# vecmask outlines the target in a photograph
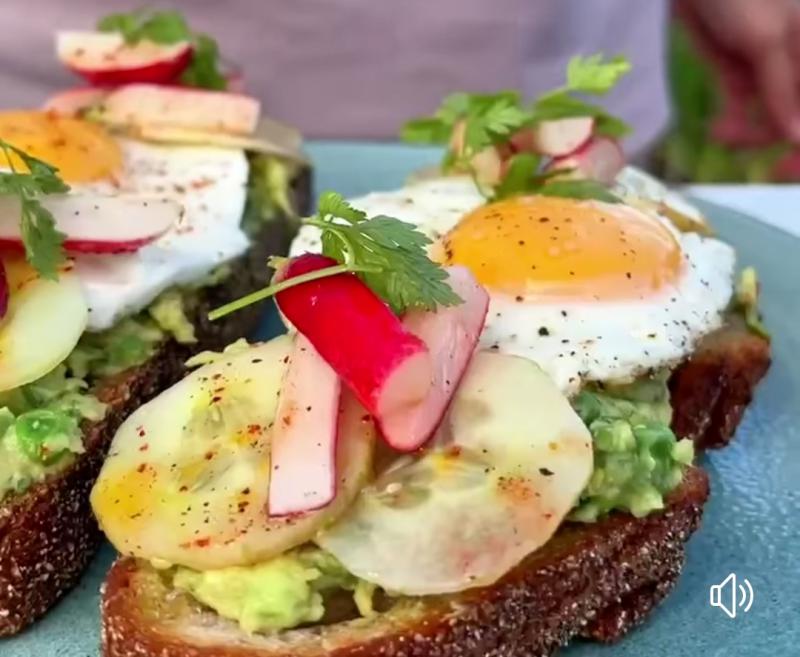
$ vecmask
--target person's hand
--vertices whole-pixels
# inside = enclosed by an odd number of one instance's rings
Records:
[[[723,93],[722,113],[714,126],[714,137],[726,142],[739,145],[757,145],[772,142],[781,137],[800,144],[800,4],[795,0],[677,0],[678,16],[683,20],[701,51],[711,62],[719,76]]]

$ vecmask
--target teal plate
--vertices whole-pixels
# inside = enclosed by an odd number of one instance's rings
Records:
[[[800,360],[800,239],[722,207],[703,205],[721,235],[736,247],[741,262],[756,265],[763,280],[763,310],[774,336],[774,364],[745,419],[732,446],[703,458],[711,478],[712,496],[705,510],[702,526],[689,543],[686,568],[675,590],[646,623],[612,648],[582,642],[562,652],[569,657],[627,656],[646,657],[721,657],[726,656],[771,657],[800,655]],[[97,657],[99,641],[98,589],[113,556],[108,547],[96,558],[80,585],[41,622],[17,638],[0,641],[0,654],[4,657]],[[389,145],[318,143],[308,148],[316,165],[317,189],[335,189],[347,195],[400,186],[411,170],[437,161],[436,151]],[[709,587],[722,582],[732,573],[751,584],[754,596],[749,612],[739,607],[734,618],[709,604]],[[265,319],[264,332],[275,330],[274,320]]]

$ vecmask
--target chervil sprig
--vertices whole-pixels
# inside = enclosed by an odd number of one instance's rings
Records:
[[[21,209],[20,220],[21,235],[28,261],[44,278],[53,279],[57,278],[58,270],[65,260],[63,245],[64,235],[57,230],[53,216],[40,202],[41,195],[66,193],[70,188],[60,179],[57,168],[28,154],[0,138],[0,147],[9,171],[0,172],[0,194],[16,196],[19,200]],[[16,158],[27,168],[27,172],[18,171],[14,162]]]
[[[433,310],[439,306],[452,306],[462,302],[446,282],[447,272],[438,264],[429,259],[425,249],[432,241],[411,224],[389,216],[379,215],[371,218],[345,201],[340,194],[328,191],[321,195],[316,214],[301,223],[321,230],[322,254],[335,260],[340,264],[276,283],[215,310],[208,317],[214,320],[266,298],[295,285],[343,273],[354,273],[398,314],[414,309]],[[273,266],[280,265],[276,258],[271,260]]]

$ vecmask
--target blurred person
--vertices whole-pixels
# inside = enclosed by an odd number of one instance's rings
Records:
[[[261,99],[267,113],[298,125],[308,137],[329,138],[394,139],[405,119],[432,111],[446,94],[458,90],[478,92],[514,88],[529,97],[562,84],[566,62],[572,55],[599,52],[627,55],[634,69],[604,101],[610,110],[635,127],[626,147],[634,156],[652,145],[668,125],[669,106],[665,72],[666,33],[670,8],[667,0],[407,0],[400,2],[357,0],[187,0],[159,3],[157,8],[175,8],[185,13],[191,25],[216,37],[225,56],[244,67],[247,91]],[[800,141],[800,128],[796,89],[798,61],[791,52],[800,45],[793,35],[796,6],[789,0],[684,0],[679,5],[691,24],[738,63],[739,84],[766,93],[765,105],[782,131]],[[102,14],[133,9],[138,4],[119,0],[34,0],[27,2],[5,0],[0,11],[5,36],[0,42],[0,79],[4,107],[37,105],[52,91],[79,83],[54,61],[53,40],[56,29],[91,29]]]

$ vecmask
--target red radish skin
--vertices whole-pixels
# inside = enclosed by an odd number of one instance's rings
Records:
[[[571,169],[569,177],[589,179],[608,185],[612,185],[625,165],[625,156],[619,143],[614,139],[603,137],[594,137],[577,151],[565,157],[552,159],[546,170],[551,171],[562,169]]]
[[[539,122],[530,133],[530,146],[535,152],[552,157],[561,157],[574,152],[591,139],[595,120],[591,117],[571,117],[561,119]],[[518,141],[523,144],[521,136]]]
[[[101,103],[102,101],[111,90],[107,88],[95,87],[78,88],[68,89],[58,93],[47,99],[42,108],[45,111],[58,116],[72,117]]]
[[[114,33],[90,32],[62,32],[57,35],[57,55],[63,64],[94,86],[115,86],[134,83],[151,83],[156,84],[174,82],[191,62],[193,51],[190,42],[163,45],[145,41],[132,45],[125,43],[121,35]]]
[[[464,301],[460,305],[440,308],[435,312],[412,311],[403,318],[403,325],[407,330],[421,338],[429,349],[434,366],[432,387],[425,399],[411,407],[377,418],[384,439],[394,448],[401,451],[413,451],[424,445],[436,431],[446,411],[473,354],[484,325],[489,303],[489,295],[467,268],[458,266],[449,268],[449,283],[453,291]]]
[[[345,273],[307,282],[277,293],[276,300],[279,309],[293,326],[310,341],[325,361],[331,366],[370,414],[378,418],[389,416],[423,401],[431,389],[433,372],[430,354],[422,340],[405,329],[400,320],[381,299],[353,274]],[[305,254],[291,260],[275,280],[284,280],[340,264],[329,258],[315,254]]]
[[[180,204],[169,199],[121,195],[117,196],[55,195],[42,198],[40,203],[53,214],[57,229],[65,235],[64,250],[77,253],[126,253],[135,251],[157,239],[180,222],[183,211]],[[19,221],[20,208],[18,198],[5,196],[0,198],[0,245],[19,249],[23,246]]]
[[[9,294],[8,282],[3,262],[0,259],[0,321],[4,318],[8,310]]]
[[[271,440],[271,469],[268,510],[270,516],[285,516],[311,511],[328,505],[336,496],[336,452],[341,384],[339,377],[317,352],[307,338],[297,334],[290,362],[283,382]]]

